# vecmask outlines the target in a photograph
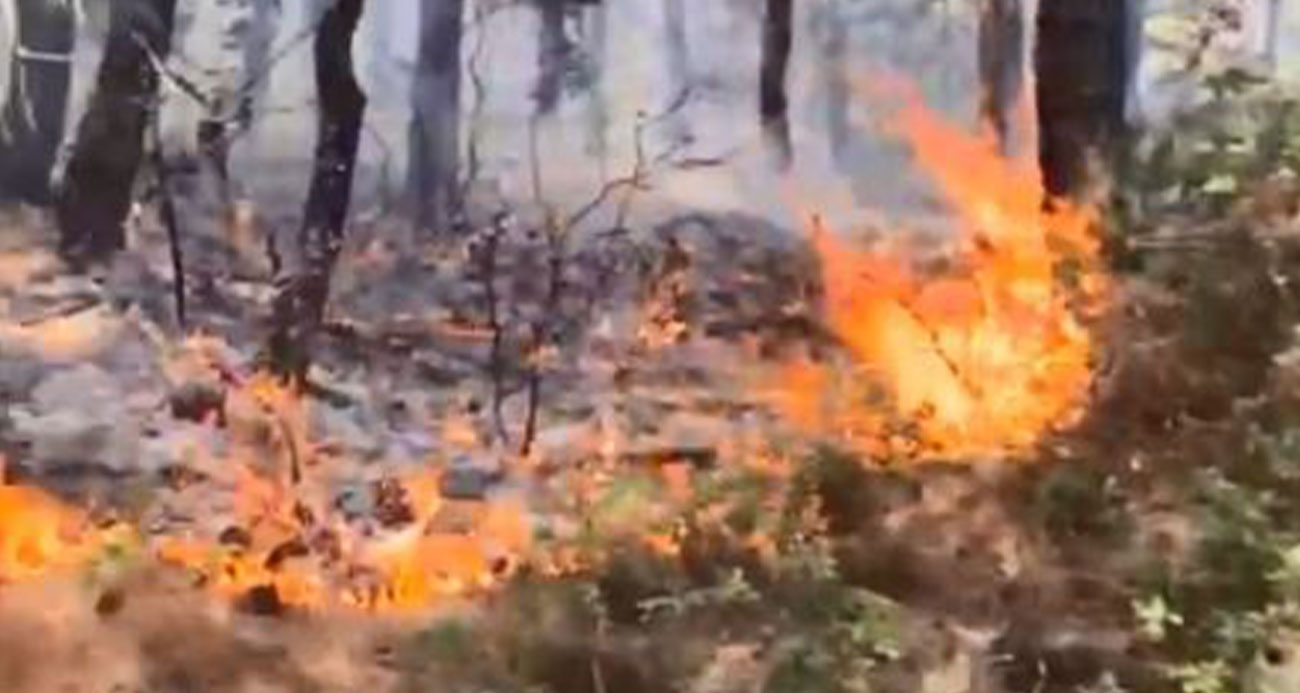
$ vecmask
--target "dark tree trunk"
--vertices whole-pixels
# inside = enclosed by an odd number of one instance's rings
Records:
[[[536,0],[539,14],[539,32],[538,79],[534,94],[537,115],[544,116],[553,113],[558,105],[562,90],[565,65],[569,48],[564,25],[565,11],[564,0]]]
[[[273,305],[273,330],[268,349],[273,370],[303,385],[309,365],[311,341],[323,321],[332,270],[342,246],[366,101],[357,81],[352,58],[352,43],[365,0],[337,0],[323,16],[314,40],[315,80],[319,103],[318,138],[315,154],[314,171],[292,264],[283,268],[278,283],[280,288]]]
[[[17,0],[16,43],[5,106],[0,116],[0,198],[12,198],[39,205],[49,204],[52,198],[50,177],[63,136],[70,85],[75,28],[73,5],[69,0]]]
[[[63,254],[74,260],[102,260],[125,245],[124,225],[131,203],[132,189],[143,155],[143,135],[157,96],[159,77],[151,62],[150,52],[160,60],[169,53],[177,0],[112,0],[110,28],[94,94],[78,128],[77,137],[57,205]]]
[[[461,96],[461,52],[464,0],[422,0],[419,55],[412,96],[413,116],[411,127],[408,172],[408,187],[416,219],[421,228],[443,230],[449,227],[458,211]]]
[[[1124,106],[1129,64],[1127,57],[1126,3],[1133,0],[1043,0],[1038,9],[1035,57],[1037,101],[1039,125],[1039,158],[1046,190],[1050,195],[1076,197],[1090,195],[1101,181],[1095,174],[1110,170],[1124,131]]]
[[[788,100],[786,88],[786,80],[793,36],[793,0],[766,0],[766,9],[764,17],[760,71],[759,109],[762,125],[776,153],[781,168],[788,167],[792,159],[788,114]]]
[[[1024,31],[1020,0],[983,0],[978,24],[978,64],[980,79],[980,117],[993,131],[1003,149],[1007,149],[1011,135],[1011,120],[1023,87],[1023,69]],[[1044,0],[1050,2],[1063,0]]]

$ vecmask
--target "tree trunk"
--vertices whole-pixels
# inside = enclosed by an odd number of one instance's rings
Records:
[[[32,204],[48,205],[52,198],[50,177],[63,136],[71,79],[72,55],[75,39],[75,17],[71,0],[17,0],[15,22],[17,29],[15,53],[10,69],[8,92],[0,118],[0,199],[12,197]]]
[[[845,15],[836,3],[825,3],[819,9],[821,33],[821,73],[824,92],[824,123],[829,153],[838,171],[848,173],[851,169],[852,124],[850,120],[851,88],[847,65],[848,35]]]
[[[244,71],[247,93],[243,95],[246,100],[250,121],[241,125],[247,128],[251,128],[259,110],[264,108],[270,84],[270,63],[280,17],[282,13],[281,0],[253,0],[252,25],[249,30],[249,35],[244,44]]]
[[[534,94],[536,102],[536,115],[541,116],[551,115],[558,105],[562,90],[565,64],[569,48],[564,28],[564,0],[537,0],[539,16],[538,67],[538,79]]]
[[[600,180],[607,180],[608,168],[608,134],[609,122],[605,62],[607,58],[608,32],[608,17],[607,6],[603,4],[593,4],[587,9],[586,20],[587,26],[584,32],[585,52],[593,62],[590,88],[588,94],[586,150],[596,159]]]
[[[1046,191],[1052,196],[1087,197],[1104,181],[1096,174],[1109,172],[1123,134],[1126,82],[1129,69],[1126,30],[1126,0],[1043,0],[1038,8],[1035,56],[1037,102],[1039,125],[1039,157]]]
[[[273,306],[274,325],[268,348],[271,367],[280,375],[290,377],[300,385],[304,383],[309,365],[311,341],[323,321],[332,270],[343,242],[366,99],[356,79],[352,56],[352,43],[365,0],[336,0],[321,20],[314,41],[315,80],[319,103],[318,137],[313,174],[295,255],[290,265],[283,268]]]
[[[408,188],[417,222],[421,228],[443,230],[449,227],[460,206],[458,182],[461,115],[461,52],[464,0],[424,0],[421,5],[419,54],[412,94],[413,115],[410,132],[408,175]]]
[[[666,53],[669,78],[672,85],[672,99],[694,87],[694,80],[686,28],[686,14],[683,0],[664,0],[665,34]],[[670,138],[678,145],[688,145],[693,139],[688,113],[689,106],[685,106],[673,114],[667,125]]]
[[[1010,142],[1012,117],[1023,86],[1023,70],[1024,30],[1020,0],[982,0],[978,26],[978,64],[980,80],[980,115],[982,120],[993,132],[1003,150],[1007,152]],[[1061,2],[1066,0],[1043,0],[1047,2]]]
[[[102,260],[125,245],[124,223],[130,209],[133,186],[143,154],[143,135],[157,96],[159,76],[151,63],[150,52],[160,60],[169,53],[177,0],[112,0],[109,34],[97,79],[96,90],[78,128],[76,144],[67,169],[57,205],[62,251],[70,260]]]
[[[759,107],[761,123],[774,149],[781,168],[788,168],[793,156],[790,138],[786,84],[789,60],[792,44],[793,0],[766,0],[766,9],[764,18],[760,72],[760,90]]]

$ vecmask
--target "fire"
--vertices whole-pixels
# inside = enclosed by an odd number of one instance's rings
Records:
[[[88,516],[39,489],[0,483],[0,585],[39,578],[57,572],[75,570],[89,564],[106,546],[130,540],[121,526],[96,527]]]
[[[823,364],[797,363],[783,376],[783,408],[794,421],[842,436],[877,452],[880,448],[961,456],[1018,450],[1030,446],[1045,429],[1068,422],[1084,402],[1091,378],[1092,342],[1078,307],[1104,295],[1105,282],[1095,270],[1099,246],[1091,234],[1095,219],[1089,211],[1058,202],[1051,211],[1043,208],[1044,194],[1034,161],[1005,159],[990,138],[968,135],[914,102],[900,111],[894,130],[909,143],[921,168],[929,174],[954,211],[960,230],[936,270],[921,269],[912,250],[901,245],[861,250],[834,237],[815,219],[810,233],[823,267],[828,321],[852,358],[849,378]],[[1076,270],[1072,286],[1061,277],[1070,262]]]

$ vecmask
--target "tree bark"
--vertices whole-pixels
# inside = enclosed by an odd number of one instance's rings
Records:
[[[538,68],[538,76],[534,96],[536,103],[536,116],[547,116],[554,112],[558,105],[563,87],[564,67],[569,48],[564,29],[564,17],[565,13],[564,0],[536,0],[539,15]]]
[[[352,43],[365,0],[337,0],[324,14],[314,40],[315,81],[319,102],[318,139],[314,157],[314,170],[292,265],[283,268],[273,306],[273,330],[268,347],[271,368],[279,374],[304,385],[309,365],[311,343],[323,320],[332,270],[343,243],[366,99],[356,79],[352,55]]]
[[[419,53],[412,93],[413,116],[410,131],[410,145],[408,169],[408,187],[417,223],[421,228],[441,230],[448,228],[459,209],[459,172],[461,109],[461,53],[464,0],[423,0],[421,7]]]
[[[1103,181],[1098,175],[1110,171],[1123,136],[1125,97],[1129,67],[1126,25],[1126,0],[1042,0],[1038,10],[1035,54],[1036,84],[1039,127],[1039,158],[1046,191],[1052,196],[1081,197],[1090,196]]]
[[[788,98],[786,88],[786,80],[793,37],[793,0],[766,0],[766,9],[764,18],[760,72],[759,110],[761,123],[773,147],[781,168],[787,168],[793,158],[788,119]]]
[[[1024,30],[1020,0],[983,0],[978,23],[978,64],[980,80],[980,117],[990,127],[1005,152],[1010,145],[1012,117],[1023,86],[1023,72]],[[1061,2],[1066,0],[1043,0],[1047,2]]]
[[[143,135],[157,96],[159,76],[151,63],[151,53],[161,60],[169,53],[177,0],[112,0],[109,34],[97,79],[96,90],[79,125],[75,147],[67,169],[57,205],[62,252],[73,261],[105,259],[125,244],[124,224],[131,205],[132,188],[143,156]]]
[[[64,134],[72,68],[72,53],[75,42],[75,17],[71,0],[18,0],[16,4],[16,45],[3,112],[0,116],[0,198],[14,198],[31,204],[46,205],[52,201],[51,175]]]

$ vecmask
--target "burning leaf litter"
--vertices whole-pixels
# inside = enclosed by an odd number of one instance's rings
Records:
[[[173,390],[169,412],[200,427],[224,430],[222,444],[199,437],[184,452],[170,483],[136,520],[99,523],[42,491],[22,486],[0,486],[0,582],[27,581],[59,570],[83,569],[111,546],[133,545],[158,562],[183,569],[203,588],[253,612],[358,610],[367,613],[412,613],[494,589],[522,570],[558,576],[591,569],[605,557],[591,536],[637,542],[665,559],[681,556],[684,520],[727,534],[739,500],[697,498],[693,480],[702,467],[735,463],[779,486],[791,479],[791,466],[784,457],[752,446],[742,454],[718,455],[723,439],[639,454],[599,412],[596,427],[565,438],[575,464],[560,464],[535,454],[521,458],[490,450],[473,418],[448,414],[427,423],[441,434],[439,458],[416,467],[363,466],[311,435],[309,401],[261,374],[246,375],[219,338],[195,336],[169,353],[161,370]],[[1087,210],[1041,208],[1042,191],[1031,164],[1000,159],[992,144],[944,124],[921,107],[904,108],[898,127],[955,210],[962,232],[934,272],[919,268],[909,247],[859,250],[813,221],[811,242],[822,263],[826,319],[850,361],[845,368],[810,361],[789,366],[781,385],[780,412],[807,429],[864,447],[874,454],[903,443],[930,455],[961,456],[1022,450],[1050,427],[1067,423],[1085,400],[1093,345],[1078,304],[1094,305],[1105,296]],[[661,282],[649,291],[649,308],[628,352],[656,358],[697,338],[691,315],[690,253],[673,239]],[[770,527],[757,526],[732,537],[761,557],[776,560]],[[493,464],[454,465],[451,449]],[[1073,263],[1073,285],[1061,281],[1062,267]],[[472,324],[466,334],[492,337]]]

